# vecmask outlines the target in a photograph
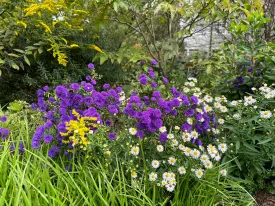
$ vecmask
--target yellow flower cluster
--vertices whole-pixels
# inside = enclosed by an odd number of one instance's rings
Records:
[[[69,144],[68,143],[72,142],[72,146],[74,147],[78,145],[81,149],[86,150],[88,145],[91,143],[87,137],[86,134],[90,132],[90,128],[91,126],[95,128],[99,127],[97,126],[99,125],[93,122],[97,120],[97,117],[81,117],[80,114],[73,110],[72,113],[76,118],[77,116],[77,120],[70,120],[70,121],[66,123],[66,126],[67,132],[59,134],[64,137],[68,137],[68,139],[63,140],[63,143]]]

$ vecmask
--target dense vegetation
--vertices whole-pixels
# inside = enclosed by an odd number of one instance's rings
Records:
[[[255,205],[254,192],[261,189],[275,193],[275,90],[273,82],[275,78],[275,50],[272,9],[269,1],[251,0],[230,1],[226,0],[183,1],[99,0],[2,0],[0,7],[0,134],[1,140],[0,161],[1,168],[0,183],[0,205],[183,205]],[[203,31],[210,31],[209,45],[191,56],[186,53],[188,39]],[[218,23],[227,31],[220,49],[213,49],[213,32],[220,33],[214,29]]]

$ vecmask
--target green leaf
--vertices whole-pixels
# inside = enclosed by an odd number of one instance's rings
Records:
[[[253,151],[257,153],[259,153],[259,151],[255,149],[256,148],[251,145],[245,142],[244,143],[243,142],[244,146]]]
[[[239,169],[242,170],[241,167],[241,165],[239,161],[237,160],[239,159],[234,159],[235,162]]]
[[[17,70],[19,70],[19,66],[14,62],[11,62],[11,67]]]
[[[39,49],[38,47],[38,52],[40,55],[43,51],[43,48],[41,47]]]
[[[236,151],[237,153],[240,147],[240,141],[237,141],[236,144]]]
[[[20,53],[24,54],[26,52],[20,49],[12,49]]]
[[[259,142],[258,144],[264,144],[273,140],[275,138],[270,138]]]
[[[0,57],[0,64],[4,64],[5,62],[5,60],[2,60]]]
[[[28,58],[26,57],[28,56],[24,56],[24,59],[26,63],[30,66],[30,62]]]
[[[21,57],[19,55],[11,53],[9,53],[8,56],[10,56],[18,58]]]
[[[108,56],[106,55],[101,55],[100,58],[100,65],[102,65],[107,59],[108,61]]]
[[[114,2],[113,5],[115,11],[118,12],[118,6],[119,6],[118,2]]]

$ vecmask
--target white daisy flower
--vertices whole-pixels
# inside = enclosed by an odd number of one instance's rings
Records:
[[[273,115],[272,114],[269,110],[265,111],[261,111],[260,113],[260,117],[263,118],[269,118]]]
[[[213,101],[213,97],[212,97],[208,95],[205,95],[207,96],[203,96],[205,97],[203,98],[205,102],[208,102],[209,103]]]
[[[170,174],[168,172],[164,172],[162,176],[164,180],[167,180],[165,181],[170,180]]]
[[[212,128],[212,132],[215,134],[219,134],[220,132],[220,130],[218,129]]]
[[[187,123],[191,125],[193,124],[193,119],[191,118],[187,118]]]
[[[163,126],[159,128],[159,131],[162,133],[166,132],[167,130],[165,126]]]
[[[224,143],[218,145],[218,149],[223,153],[225,153],[228,149],[227,145]]]
[[[214,105],[215,108],[220,108],[222,106],[219,102],[215,102]]]
[[[174,147],[178,146],[178,141],[175,139],[173,139],[172,142],[172,146]]]
[[[211,169],[213,167],[213,163],[210,161],[208,160],[204,162],[204,165],[206,169]]]
[[[186,169],[182,166],[178,168],[178,170],[179,174],[184,175],[182,174],[186,174]]]
[[[204,110],[207,112],[211,112],[213,110],[211,106],[207,105],[204,107]]]
[[[164,147],[161,145],[157,145],[157,151],[159,152],[163,152],[164,151]]]
[[[149,174],[149,181],[155,181],[158,177],[158,175],[156,173],[152,172]]]
[[[222,176],[226,176],[227,175],[227,171],[228,170],[224,169],[220,171],[220,173]]]
[[[241,115],[238,113],[234,114],[233,113],[233,118],[236,120],[240,120],[241,119]]]
[[[191,151],[191,155],[194,159],[198,159],[200,156],[200,151],[196,149],[195,149]]]
[[[196,169],[195,171],[195,175],[200,179],[203,175],[203,169]]]
[[[167,137],[169,139],[174,139],[174,134],[168,134]]]
[[[167,191],[169,192],[173,192],[175,188],[175,185],[171,184],[166,184],[165,186]]]
[[[220,161],[221,160],[221,156],[217,153],[215,157],[213,158],[217,161]]]
[[[137,178],[137,174],[136,171],[132,171],[134,172],[131,172],[131,177],[133,178]]]
[[[194,87],[195,85],[195,83],[194,82],[190,82],[189,85],[190,87]]]
[[[201,114],[203,114],[203,110],[199,108],[196,108],[196,111]]]
[[[224,119],[218,119],[218,123],[222,125],[224,124]]]
[[[184,153],[186,156],[190,156],[192,150],[190,149],[192,148],[186,147],[184,149]]]
[[[160,163],[160,162],[156,160],[153,160],[151,164],[153,168],[157,169],[158,167],[159,169]]]
[[[197,139],[199,135],[198,132],[194,131],[193,130],[190,134],[192,138]]]
[[[180,143],[179,148],[181,151],[184,151],[185,147],[182,143],[181,145]]]
[[[237,106],[238,104],[238,102],[237,101],[233,101],[229,104],[232,106]]]
[[[183,141],[185,142],[189,142],[191,139],[191,135],[189,133],[185,132],[183,132],[182,137]]]
[[[224,113],[228,111],[227,107],[225,106],[221,106],[220,109],[220,111]]]
[[[205,162],[209,160],[209,156],[205,154],[203,154],[202,156],[201,154],[200,160],[203,162]]]
[[[136,135],[137,131],[137,129],[135,128],[129,128],[129,133],[132,135]]]
[[[187,87],[184,87],[183,90],[186,94],[187,93],[191,90]]]
[[[133,155],[137,156],[138,155],[140,150],[138,146],[134,146],[133,148],[132,146],[130,153]]]
[[[244,97],[244,102],[245,100],[244,104],[245,106],[250,105],[256,102],[256,99],[255,99],[251,96],[246,97],[248,96]]]
[[[168,162],[169,164],[174,165],[175,165],[176,161],[177,160],[173,157],[169,157]]]
[[[271,89],[268,87],[267,87],[266,83],[264,86],[259,88],[259,90],[266,93],[270,92]]]

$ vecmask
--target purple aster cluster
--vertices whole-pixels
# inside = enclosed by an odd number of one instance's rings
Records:
[[[1,136],[2,140],[6,140],[10,132],[10,130],[9,129],[0,127],[0,138]],[[4,122],[3,123],[7,121],[7,117],[6,116],[2,116],[0,119],[0,122]]]
[[[132,126],[134,123],[137,130],[135,134],[137,138],[156,136],[161,143],[165,143],[168,140],[166,131],[161,133],[161,127],[169,127],[173,125],[180,125],[183,132],[195,131],[200,134],[201,139],[197,138],[192,140],[193,143],[199,145],[203,143],[203,137],[212,133],[211,129],[217,127],[216,118],[214,113],[208,113],[204,110],[204,106],[195,95],[188,95],[173,87],[166,93],[161,93],[158,88],[158,83],[162,80],[157,81],[153,68],[148,68],[148,74],[140,74],[139,79],[141,86],[151,84],[152,87],[144,86],[151,91],[141,95],[134,91],[127,99],[121,87],[112,88],[109,84],[103,84],[103,91],[99,91],[95,89],[96,82],[90,76],[80,83],[75,83],[68,85],[59,85],[51,92],[49,88],[38,90],[37,93],[38,99],[37,104],[32,105],[32,108],[38,108],[44,115],[44,124],[37,127],[32,139],[32,148],[39,149],[42,144],[49,144],[48,156],[54,157],[62,151],[66,154],[73,147],[72,143],[67,144],[63,143],[71,141],[66,136],[62,135],[68,131],[66,126],[72,120],[76,120],[76,116],[72,113],[75,111],[82,117],[97,117],[97,123],[106,126],[107,130],[106,136],[111,141],[115,141],[118,136],[117,132],[120,131],[119,126],[116,124],[117,120],[120,124]],[[90,130],[93,134],[97,132],[97,128],[90,126]],[[163,83],[168,85],[168,78],[163,78]],[[158,62],[151,60],[152,65],[155,66]],[[56,128],[57,132],[53,132]]]

